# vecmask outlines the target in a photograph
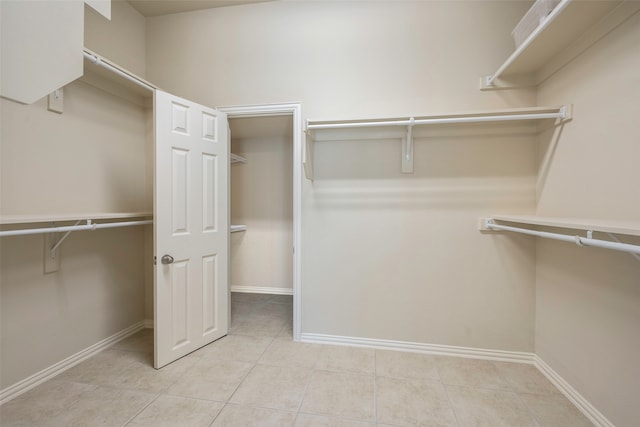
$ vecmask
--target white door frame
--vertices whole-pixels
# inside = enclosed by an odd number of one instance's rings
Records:
[[[250,105],[226,107],[216,107],[216,109],[227,114],[228,119],[237,118],[259,117],[289,115],[293,115],[293,242],[294,246],[293,251],[294,260],[293,265],[293,340],[300,341],[301,311],[301,223],[302,189],[302,152],[303,148],[302,127],[302,108],[300,103],[284,103],[280,104]]]

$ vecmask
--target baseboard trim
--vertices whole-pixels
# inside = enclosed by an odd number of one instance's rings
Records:
[[[399,341],[362,338],[306,333],[301,333],[301,340],[302,342],[345,345],[403,351],[407,351],[446,356],[453,356],[498,361],[504,361],[534,364],[534,360],[535,354],[531,353],[473,348]]]
[[[283,295],[293,295],[293,288],[268,287],[246,286],[239,286],[231,285],[230,288],[231,292],[246,293],[270,294]]]
[[[487,360],[512,362],[532,364],[560,390],[596,427],[616,427],[608,419],[535,353],[518,352],[429,344],[410,342],[350,337],[307,333],[301,333],[302,342],[341,345],[346,345],[371,348],[415,352],[427,354],[470,358]]]
[[[301,342],[341,345],[414,352],[437,355],[532,364],[544,375],[594,424],[599,427],[616,427],[607,418],[536,354],[532,353],[495,350],[388,340],[327,335],[323,334],[301,333]],[[43,370],[19,382],[0,391],[0,405],[5,403],[89,358],[112,345],[145,328],[153,328],[153,319],[145,319]],[[242,290],[236,291],[231,289],[236,292],[272,293]],[[279,288],[257,288],[261,289],[281,289]]]
[[[146,321],[142,321],[135,324],[76,353],[49,367],[42,370],[19,382],[0,391],[0,404],[5,403],[63,372],[105,349],[112,345],[145,328]]]
[[[538,355],[534,355],[534,365],[540,371],[592,422],[595,426],[602,427],[615,427],[615,425],[610,421],[587,400],[545,362]]]

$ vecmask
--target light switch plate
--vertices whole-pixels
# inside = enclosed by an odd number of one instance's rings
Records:
[[[50,248],[57,242],[54,238],[54,233],[46,233],[44,236],[44,273],[52,273],[58,271],[60,267],[60,248],[58,248],[51,254]]]
[[[63,107],[64,93],[62,88],[56,90],[48,95],[48,110],[54,112],[61,114],[63,113]]]

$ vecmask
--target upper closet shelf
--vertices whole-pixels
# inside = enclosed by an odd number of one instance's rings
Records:
[[[231,225],[230,228],[230,232],[232,233],[245,231],[247,230],[247,226],[245,225]]]
[[[341,141],[371,139],[400,139],[402,143],[402,173],[413,173],[413,139],[417,137],[426,137],[433,136],[425,130],[434,126],[444,126],[475,125],[489,123],[505,123],[522,122],[533,123],[532,132],[536,132],[538,122],[549,120],[562,123],[571,119],[572,111],[571,105],[556,107],[537,107],[452,114],[365,120],[346,120],[330,121],[308,120],[306,126],[306,143],[303,158],[306,177],[313,180],[313,158],[314,142],[319,141]]]
[[[94,220],[111,220],[133,218],[145,218],[154,216],[152,212],[133,212],[129,213],[110,213],[78,214],[46,215],[3,215],[0,219],[0,224],[4,225],[17,224],[60,222],[64,222],[91,219]]]
[[[549,227],[564,228],[598,232],[636,236],[640,236],[640,221],[622,220],[610,220],[577,218],[567,218],[549,217],[530,215],[495,215],[490,218],[497,221]]]
[[[494,73],[481,79],[481,89],[488,90],[539,84],[544,78],[567,61],[576,56],[627,18],[640,9],[640,2],[617,0],[590,1],[572,0],[562,0],[551,12]],[[550,66],[553,70],[543,70]]]
[[[561,218],[530,216],[506,215],[499,215],[491,218],[480,218],[479,225],[479,231],[507,231],[572,243],[582,247],[588,246],[620,251],[627,252],[640,261],[640,245],[623,243],[614,234],[622,234],[634,236],[640,236],[640,221],[595,220],[576,218]],[[585,237],[577,235],[543,231],[535,229],[515,227],[497,222],[502,222],[550,227],[575,229],[587,231]],[[599,232],[606,233],[612,241],[593,238],[593,232]]]

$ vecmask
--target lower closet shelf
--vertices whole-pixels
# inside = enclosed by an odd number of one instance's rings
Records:
[[[231,225],[230,227],[230,231],[231,233],[245,231],[247,230],[247,226],[245,225]]]

